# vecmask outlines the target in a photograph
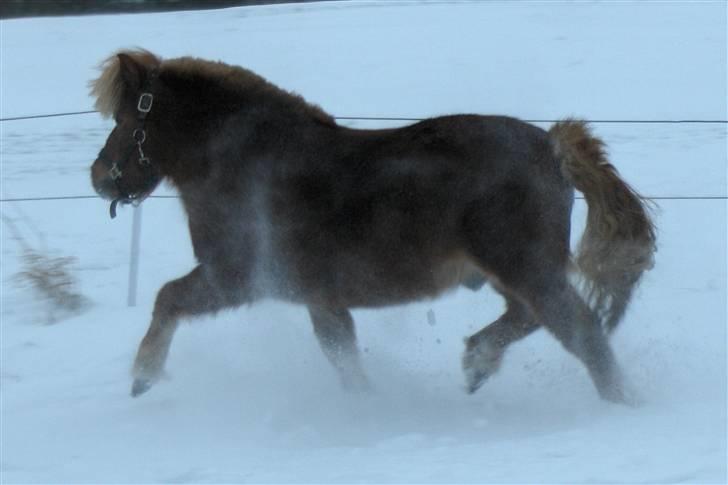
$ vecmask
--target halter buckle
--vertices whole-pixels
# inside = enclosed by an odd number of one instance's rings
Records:
[[[142,93],[139,98],[138,103],[137,110],[142,113],[149,113],[152,107],[153,101],[153,95],[150,93]]]

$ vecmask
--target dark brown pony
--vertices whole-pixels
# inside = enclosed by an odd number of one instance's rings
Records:
[[[506,347],[542,325],[586,365],[601,397],[620,402],[626,398],[607,336],[618,324],[643,272],[652,267],[656,232],[640,197],[623,181],[606,158],[603,143],[592,135],[583,121],[569,120],[557,123],[547,131],[515,119],[498,116],[456,115],[429,119],[398,129],[357,130],[339,126],[329,114],[243,68],[192,58],[163,60],[147,51],[121,51],[103,63],[101,76],[91,84],[97,107],[104,116],[114,116],[116,125],[91,169],[94,189],[115,204],[141,201],[165,178],[176,186],[189,219],[189,231],[198,265],[187,275],[164,285],[158,293],[149,330],[141,343],[133,370],[132,396],[145,392],[160,376],[179,320],[271,297],[307,305],[319,343],[347,387],[362,388],[368,383],[359,363],[351,308],[392,305],[436,296],[461,284],[476,285],[487,278],[507,302],[507,310],[499,319],[467,339],[463,365],[469,391],[474,391],[499,368]],[[575,188],[584,193],[589,206],[586,229],[575,259],[570,254],[570,220]],[[581,277],[578,292],[572,275]]]

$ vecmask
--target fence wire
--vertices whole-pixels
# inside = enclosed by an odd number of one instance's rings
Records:
[[[96,195],[83,195],[81,196],[59,196],[37,197],[9,198],[0,199],[0,203],[20,202],[43,201],[57,201],[72,200],[95,199],[101,199]],[[668,200],[728,200],[728,196],[656,196],[652,197],[646,196],[642,198],[651,201]],[[147,199],[179,199],[179,196],[171,195],[149,195]],[[575,199],[579,200],[583,200],[584,196],[576,196]]]
[[[728,120],[708,119],[673,119],[669,120],[661,119],[593,119],[591,120],[584,120],[590,123],[601,124],[711,124],[728,124]],[[99,113],[95,110],[87,110],[85,111],[78,111],[47,114],[25,115],[12,117],[0,118],[0,122],[26,120],[71,116]],[[409,121],[414,122],[426,119],[421,117],[396,117],[362,116],[334,116],[335,120],[348,121]],[[560,121],[560,119],[523,119],[523,121],[533,123],[554,123]]]
[[[673,120],[655,119],[594,119],[585,121],[589,123],[602,124],[728,124],[728,120],[694,119],[677,119]],[[17,198],[1,198],[0,202],[4,203],[11,202],[78,200],[85,199],[98,199],[97,195],[79,195],[74,196],[25,197]],[[38,119],[81,115],[99,113],[95,110],[29,115],[0,118],[0,122]],[[414,122],[421,121],[427,118],[409,117],[378,117],[356,116],[335,116],[335,120],[346,121],[395,121]],[[649,200],[728,200],[728,196],[723,195],[719,196],[664,196],[644,197]],[[533,123],[554,123],[561,120],[555,119],[525,119],[522,121]],[[153,195],[147,198],[158,199],[176,199],[180,196]],[[583,196],[576,199],[583,200]]]

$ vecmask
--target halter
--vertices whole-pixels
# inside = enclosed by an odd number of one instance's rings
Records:
[[[159,181],[161,177],[158,167],[152,165],[151,160],[144,153],[142,146],[146,139],[145,127],[147,115],[151,110],[154,98],[150,91],[151,84],[157,73],[154,69],[146,81],[137,103],[137,119],[140,125],[132,131],[132,138],[134,143],[126,153],[122,161],[113,161],[108,172],[109,176],[113,180],[120,195],[117,199],[113,200],[110,207],[110,215],[112,219],[116,217],[116,207],[118,203],[138,205],[142,202],[145,189],[138,192],[128,192],[122,188],[120,182],[124,174],[124,166],[128,161],[135,149],[139,152],[137,162],[144,172],[148,172],[147,178],[147,188],[153,188]]]

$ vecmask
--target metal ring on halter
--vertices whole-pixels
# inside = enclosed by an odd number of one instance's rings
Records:
[[[132,135],[135,141],[140,145],[145,142],[146,138],[146,133],[144,129],[142,128],[136,128],[133,133]]]

